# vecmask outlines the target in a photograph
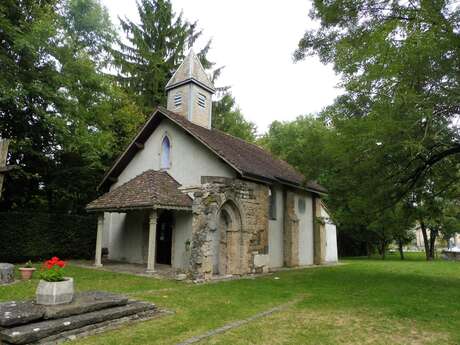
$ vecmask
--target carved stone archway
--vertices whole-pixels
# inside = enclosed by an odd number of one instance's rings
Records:
[[[217,214],[217,228],[214,230],[212,240],[212,245],[213,274],[226,275],[235,275],[242,274],[242,256],[244,252],[243,244],[242,223],[241,214],[235,203],[229,200],[224,203]]]

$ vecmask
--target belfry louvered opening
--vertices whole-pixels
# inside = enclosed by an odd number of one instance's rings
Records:
[[[198,105],[203,108],[207,107],[206,106],[206,95],[202,94],[203,93],[198,93]]]
[[[182,94],[180,91],[178,92],[174,95],[174,105],[175,107],[179,107],[181,105],[182,101]]]

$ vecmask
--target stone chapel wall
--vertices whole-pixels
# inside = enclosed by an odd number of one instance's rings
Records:
[[[227,203],[231,203],[232,207],[239,211],[241,223],[238,231],[236,226],[232,229],[233,233],[229,232],[227,244],[227,255],[231,257],[228,264],[230,270],[229,274],[244,274],[253,273],[268,269],[268,213],[269,191],[267,186],[260,184],[236,179],[216,177],[203,177],[201,186],[195,188],[194,192],[190,271],[192,279],[211,279],[213,272],[212,232],[219,231],[219,222],[220,210]],[[239,236],[237,241],[229,240],[235,236]],[[262,266],[266,260],[267,268]],[[241,230],[241,234],[234,233]],[[238,259],[237,267],[234,265]]]

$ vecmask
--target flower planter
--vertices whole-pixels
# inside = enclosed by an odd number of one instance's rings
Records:
[[[74,294],[74,283],[73,278],[65,277],[65,281],[55,282],[48,282],[41,279],[39,283],[36,292],[36,303],[44,305],[55,305],[68,303],[72,302]]]
[[[21,267],[20,269],[19,267],[20,274],[21,272],[21,277],[23,280],[27,280],[31,279],[33,274],[36,269],[36,268],[25,267]]]

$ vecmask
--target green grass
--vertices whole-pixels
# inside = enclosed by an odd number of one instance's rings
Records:
[[[72,267],[68,267],[68,274],[75,278],[77,290],[105,290],[124,293],[131,293],[133,297],[154,302],[161,307],[173,310],[175,314],[125,327],[118,330],[79,340],[75,344],[172,344],[221,326],[228,322],[245,318],[270,308],[297,299],[301,300],[286,310],[258,320],[220,335],[205,340],[201,344],[415,344],[460,345],[460,264],[455,262],[425,262],[421,256],[411,254],[408,261],[400,262],[395,254],[386,260],[349,259],[339,266],[288,271],[265,277],[199,285],[125,275]],[[0,301],[33,297],[37,279],[0,288]]]

